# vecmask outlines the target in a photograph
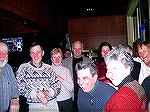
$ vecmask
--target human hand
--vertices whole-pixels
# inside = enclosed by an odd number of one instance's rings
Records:
[[[45,92],[46,91],[41,90],[43,91],[40,90],[37,90],[37,97],[41,102],[43,105],[47,105],[48,101],[46,96],[47,96]]]
[[[20,108],[19,101],[18,99],[12,99],[10,104],[10,108],[9,112],[19,112],[19,106]]]
[[[44,89],[44,87],[42,91],[43,93],[46,97],[47,97],[49,93],[49,91]]]
[[[43,105],[47,105],[48,103],[48,101],[46,97],[42,99],[41,98],[41,102]]]
[[[57,76],[57,79],[62,82],[64,81],[64,78],[60,76]]]

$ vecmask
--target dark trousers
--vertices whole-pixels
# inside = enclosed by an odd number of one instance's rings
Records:
[[[78,98],[78,94],[79,86],[77,86],[75,90],[74,88],[74,95],[73,108],[73,112],[78,112],[78,103],[77,102]]]
[[[59,109],[59,112],[73,112],[73,105],[72,98],[70,98],[70,99],[62,101],[57,101]]]
[[[23,96],[19,96],[19,103],[20,105],[19,112],[29,112],[29,105],[27,103],[27,99]]]

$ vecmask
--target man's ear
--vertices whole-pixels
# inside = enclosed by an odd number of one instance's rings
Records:
[[[98,76],[96,73],[94,76],[95,81],[96,79],[97,81]]]
[[[44,56],[44,52],[45,53],[43,49],[42,51],[42,55]]]

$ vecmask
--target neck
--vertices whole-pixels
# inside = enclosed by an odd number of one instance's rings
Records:
[[[37,68],[41,67],[42,66],[42,62],[36,63],[32,61],[32,65],[33,65]]]
[[[83,56],[81,55],[79,56],[74,56],[75,58],[79,58]]]

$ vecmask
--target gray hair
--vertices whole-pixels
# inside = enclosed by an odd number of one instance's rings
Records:
[[[116,61],[120,61],[126,68],[129,67],[130,67],[132,71],[134,65],[134,61],[131,55],[125,51],[118,47],[115,47],[115,48],[111,50],[109,54],[106,58],[105,61],[106,63],[113,60]]]
[[[82,61],[77,63],[75,68],[76,72],[79,70],[84,70],[82,69],[90,68],[90,72],[92,75],[93,76],[97,74],[97,69],[95,64],[93,63],[87,63]]]
[[[74,45],[76,44],[80,44],[82,49],[84,48],[83,43],[80,41],[75,41],[72,45],[72,49],[74,49]]]
[[[128,53],[132,56],[133,56],[133,49],[130,45],[126,44],[120,44],[119,47],[121,49]]]

